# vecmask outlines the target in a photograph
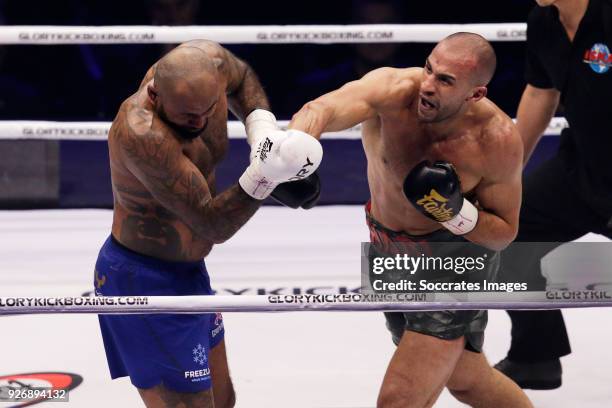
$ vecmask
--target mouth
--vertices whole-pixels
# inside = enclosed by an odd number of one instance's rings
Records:
[[[437,105],[433,102],[431,100],[424,98],[421,94],[420,96],[420,101],[419,103],[421,110],[426,111],[433,111],[437,109]]]
[[[204,131],[207,127],[208,123],[208,119],[204,124],[204,126],[197,128],[199,127],[193,127],[189,126],[183,127],[183,130],[188,133],[193,134],[198,134],[198,135]]]

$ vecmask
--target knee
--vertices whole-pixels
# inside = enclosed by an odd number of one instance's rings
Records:
[[[473,398],[472,399],[473,392],[469,389],[456,389],[448,388],[449,391],[454,398],[463,403],[469,405]]]
[[[461,381],[456,381],[451,378],[446,386],[448,390],[454,398],[461,402],[469,405],[473,400],[474,396],[478,394],[477,383],[471,379],[465,378]]]
[[[398,383],[388,382],[383,384],[377,400],[377,408],[422,408],[421,404],[417,404],[413,395]]]

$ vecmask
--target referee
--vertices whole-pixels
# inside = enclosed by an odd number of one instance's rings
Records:
[[[544,290],[545,282],[540,270],[540,260],[547,253],[562,243],[574,240],[590,232],[612,237],[612,53],[612,0],[536,0],[538,4],[528,16],[526,76],[527,85],[523,93],[517,112],[517,126],[523,139],[526,163],[555,112],[560,107],[570,126],[562,132],[559,150],[553,157],[527,176],[523,183],[523,199],[517,241],[551,243],[544,246],[535,246],[529,255],[514,253],[511,246],[503,255],[503,273],[506,281],[533,281],[537,276],[539,286],[535,290]],[[562,371],[559,357],[569,354],[571,350],[561,310],[548,311],[508,311],[512,321],[512,343],[507,357],[495,366],[523,388],[552,389],[561,386]]]

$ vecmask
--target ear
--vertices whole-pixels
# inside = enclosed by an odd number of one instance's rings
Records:
[[[483,98],[487,95],[487,88],[484,86],[479,86],[475,88],[474,87],[472,94],[472,95],[467,98],[468,101],[471,100],[474,102],[478,101]]]
[[[149,84],[147,87],[147,92],[150,99],[154,102],[156,102],[157,101],[158,93],[156,89],[155,88],[154,84]]]
[[[219,69],[223,64],[223,60],[224,59],[215,57],[216,58],[212,58],[212,61],[216,68]]]

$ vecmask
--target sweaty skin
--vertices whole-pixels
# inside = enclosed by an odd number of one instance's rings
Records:
[[[351,82],[339,89],[306,104],[293,118],[289,127],[305,131],[318,138],[322,132],[342,130],[362,122],[362,140],[368,163],[367,173],[372,203],[371,211],[374,218],[390,229],[417,235],[427,234],[441,228],[440,224],[422,215],[405,197],[402,190],[404,178],[416,164],[426,159],[432,162],[441,160],[453,163],[460,178],[463,193],[474,197],[480,210],[477,227],[464,237],[490,249],[501,249],[513,240],[517,231],[521,189],[520,179],[522,156],[522,142],[510,118],[486,98],[465,104],[460,112],[449,112],[449,117],[439,121],[429,121],[433,111],[424,105],[422,95],[442,111],[444,103],[441,96],[444,90],[436,92],[421,88],[426,79],[428,87],[445,87],[447,79],[433,71],[430,62],[435,66],[434,70],[444,72],[445,61],[432,54],[426,68],[409,68],[403,69],[383,68],[370,72],[360,80]],[[462,78],[457,73],[457,82]]]
[[[382,68],[306,104],[293,118],[289,126],[318,137],[325,131],[338,131],[362,123],[362,140],[368,163],[367,175],[371,196],[371,211],[374,218],[388,228],[416,235],[424,235],[445,227],[417,211],[404,195],[403,187],[407,174],[421,161],[445,161],[454,165],[461,183],[462,194],[475,202],[479,217],[474,228],[463,236],[468,240],[494,250],[501,250],[516,237],[521,193],[522,141],[511,119],[486,98],[486,85],[492,77],[495,66],[494,52],[484,38],[472,33],[456,33],[439,42],[428,58],[424,68]],[[505,408],[532,407],[527,397],[516,384],[489,366],[483,354],[466,350],[465,335],[455,339],[440,338],[406,327],[385,374],[377,402],[379,408],[424,408],[433,406],[445,386],[459,401],[474,407],[494,407]]]
[[[198,99],[198,92],[184,113],[178,105],[184,102],[181,98],[164,106],[165,115],[172,113],[173,117],[185,118],[181,125],[189,130],[200,129],[198,137],[190,139],[180,137],[181,128],[169,124],[160,117],[148,89],[153,83],[157,63],[149,69],[137,92],[123,102],[109,132],[109,148],[114,205],[112,234],[123,245],[141,254],[171,261],[192,261],[201,259],[209,253],[214,243],[220,243],[232,236],[254,213],[260,205],[260,201],[252,199],[236,184],[217,196],[215,190],[215,167],[225,155],[228,149],[227,120],[228,107],[242,120],[254,108],[268,108],[268,102],[256,77],[248,65],[217,44],[203,40],[194,40],[178,47],[191,47],[192,52],[203,52],[215,63],[216,71],[203,79],[207,81],[202,88],[202,98]]]

